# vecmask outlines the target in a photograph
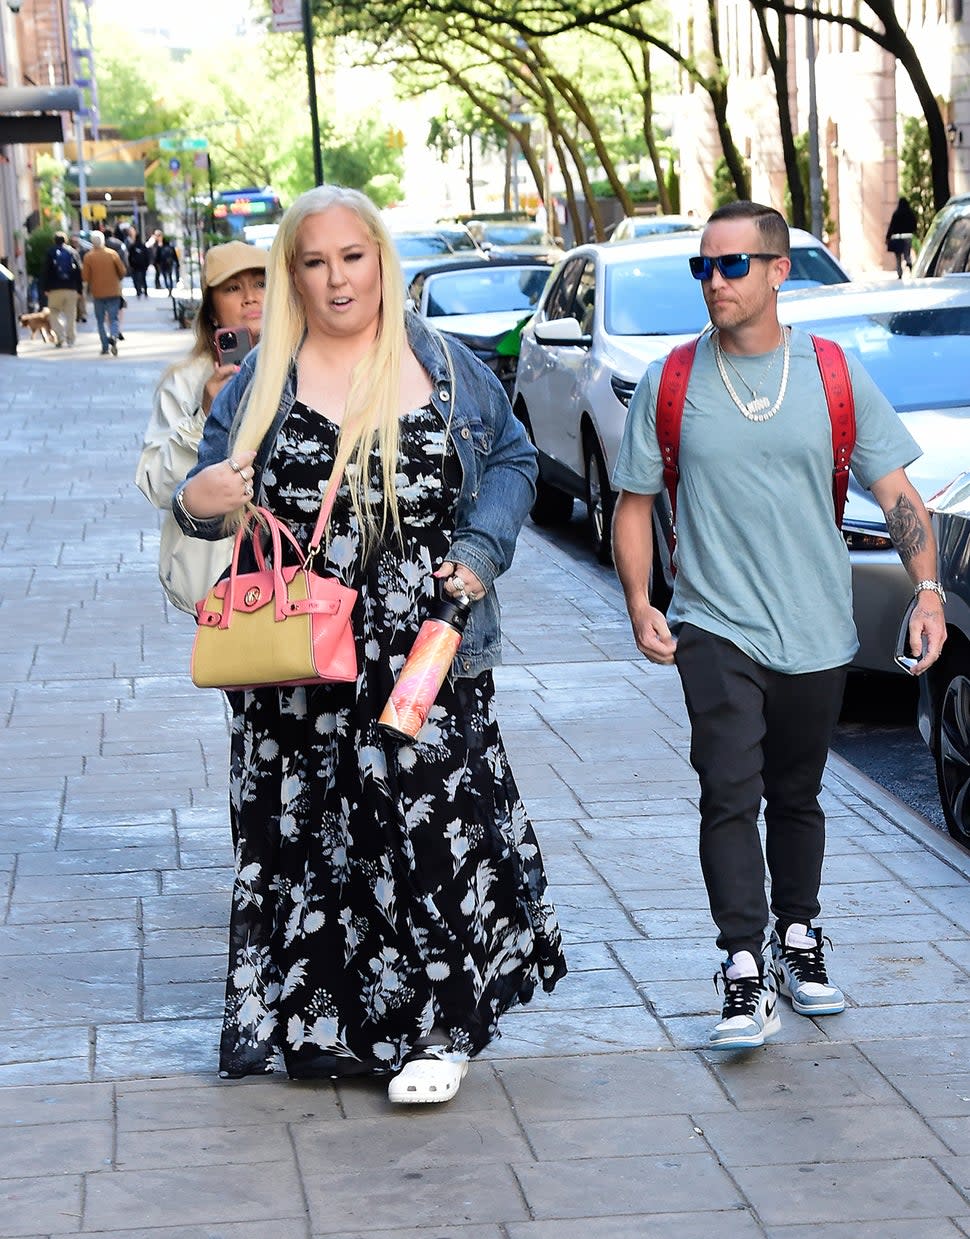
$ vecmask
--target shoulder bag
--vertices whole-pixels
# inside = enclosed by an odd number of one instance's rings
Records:
[[[235,690],[355,681],[358,673],[355,641],[350,619],[358,592],[332,577],[318,575],[312,569],[313,560],[320,548],[341,479],[335,478],[320,508],[309,549],[305,556],[290,529],[266,508],[254,506],[236,534],[229,574],[212,587],[205,599],[197,604],[198,626],[191,661],[191,677],[196,686]],[[255,571],[239,572],[240,553],[245,542],[250,541]],[[284,566],[284,551],[295,550],[300,562]]]

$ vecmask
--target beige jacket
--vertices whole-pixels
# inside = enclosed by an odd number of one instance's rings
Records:
[[[179,609],[195,615],[195,603],[201,600],[229,565],[233,542],[231,538],[211,542],[187,536],[178,527],[171,509],[172,494],[196,463],[205,420],[201,407],[203,388],[213,371],[214,363],[206,357],[194,357],[176,367],[164,377],[156,390],[151,417],[146,431],[143,449],[135,473],[135,483],[155,507],[166,512],[162,525],[159,558],[159,579],[170,601]]]
[[[126,274],[125,267],[117,253],[106,247],[91,250],[85,255],[82,265],[82,278],[88,289],[89,295],[93,298],[107,298],[122,296],[121,280]]]

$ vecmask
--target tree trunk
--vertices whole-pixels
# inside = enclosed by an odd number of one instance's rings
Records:
[[[643,108],[643,132],[655,177],[661,210],[665,214],[670,214],[672,210],[669,191],[666,182],[661,157],[653,127],[652,86],[649,45],[644,43],[641,47],[643,66],[643,87],[641,93]]]
[[[936,210],[941,209],[950,196],[949,149],[945,126],[938,102],[927,80],[921,63],[911,42],[903,35],[895,53],[899,61],[907,71],[926,119],[931,160],[934,204]]]
[[[765,6],[757,0],[752,0],[757,16],[774,80],[779,119],[780,135],[791,203],[791,224],[795,227],[806,229],[808,224],[805,194],[800,172],[794,137],[788,82],[788,52],[787,19],[784,14],[778,14],[779,34],[777,50],[771,40],[765,15]]]
[[[741,155],[734,142],[727,117],[728,98],[727,94],[728,76],[720,51],[718,12],[718,0],[708,0],[708,19],[712,51],[717,68],[717,77],[706,80],[705,85],[710,97],[724,157],[738,196],[742,200],[750,200],[750,181]]]
[[[567,203],[567,210],[571,226],[573,244],[579,244],[584,239],[582,235],[582,221],[571,175],[563,146],[558,134],[554,133],[552,137],[552,144],[555,151],[563,178]],[[562,233],[557,219],[555,225],[555,235],[562,241]]]

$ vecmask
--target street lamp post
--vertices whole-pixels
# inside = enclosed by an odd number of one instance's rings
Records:
[[[324,175],[321,146],[316,87],[313,44],[313,32],[310,0],[302,0],[302,17],[308,77],[308,100],[310,109],[315,185],[324,184]]]

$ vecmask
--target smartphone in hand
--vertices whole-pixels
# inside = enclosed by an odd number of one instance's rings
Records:
[[[911,675],[915,666],[926,654],[928,646],[928,640],[925,632],[922,637],[922,649],[919,657],[915,657],[910,653],[909,632],[909,623],[918,602],[915,596],[906,609],[900,625],[894,656],[894,662],[903,670]]]
[[[214,339],[219,364],[240,364],[254,345],[254,341],[250,332],[247,328],[218,328],[215,332]]]

